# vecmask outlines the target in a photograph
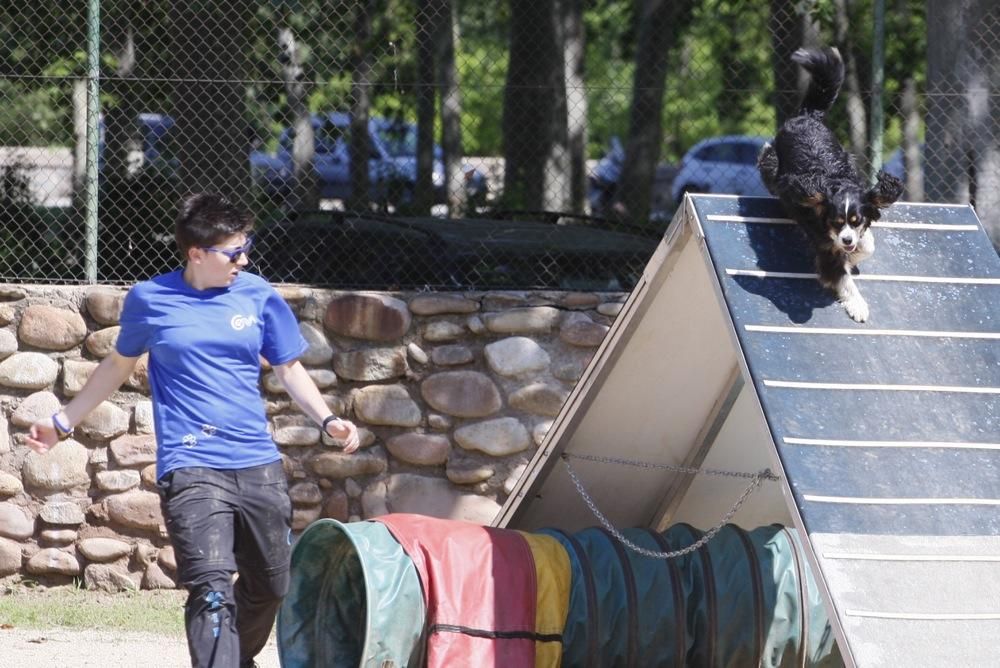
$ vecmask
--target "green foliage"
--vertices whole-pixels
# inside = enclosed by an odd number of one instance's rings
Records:
[[[899,109],[905,82],[912,78],[919,92],[925,90],[926,80],[926,67],[913,67],[914,63],[922,63],[927,50],[926,7],[923,3],[913,2],[901,2],[896,11],[886,12],[886,35],[885,90],[887,98],[887,110]],[[902,127],[904,119],[898,114],[889,113],[886,119],[886,132],[883,145],[893,148],[898,147],[902,142]],[[895,35],[905,35],[906,39],[894,39]]]
[[[772,87],[770,64],[770,42],[767,30],[768,7],[766,3],[731,3],[709,2],[698,7],[689,33],[682,48],[677,76],[668,75],[668,104],[665,108],[664,127],[673,133],[665,159],[678,159],[691,145],[708,136],[727,134],[773,134],[775,113],[768,98]],[[675,99],[670,100],[673,91]]]
[[[608,63],[621,62],[630,62],[634,59],[635,15],[636,4],[626,3],[616,0],[594,0],[586,5],[584,12],[585,35],[588,45],[588,68],[593,61],[600,61]],[[608,83],[620,83],[621,77],[614,76],[604,81]],[[601,79],[590,77],[596,85],[601,85]]]
[[[616,85],[601,87],[588,87],[587,93],[588,103],[588,158],[599,158],[606,152],[611,138],[616,136],[624,141],[628,133],[630,110],[631,86],[620,83]],[[618,74],[623,81],[631,81],[634,75],[635,64],[630,61],[616,64],[596,63],[594,69],[606,68]]]
[[[768,24],[769,2],[705,0],[699,4],[691,27],[671,51],[662,118],[664,131],[663,160],[676,160],[700,138],[723,133],[768,134],[773,131],[771,45]],[[70,80],[85,72],[85,7],[46,0],[31,3],[31,14],[47,21],[25,21],[23,6],[7,3],[0,11],[0,58],[5,74],[0,83],[0,145],[71,145]],[[350,106],[356,11],[367,3],[328,3],[317,0],[274,0],[257,4],[253,23],[251,69],[247,78],[247,121],[265,149],[274,150],[278,132],[288,125],[286,96],[276,55],[276,26],[288,26],[296,33],[309,87],[307,105],[312,112],[346,110]],[[127,0],[102,1],[102,106],[106,109],[122,104],[126,94],[133,109],[170,113],[172,106],[170,76],[169,3],[137,3]],[[510,3],[460,2],[457,64],[462,97],[463,146],[469,155],[499,155],[502,149],[503,88],[506,80]],[[584,4],[588,114],[588,158],[602,155],[611,137],[628,135],[634,68],[637,13],[642,4],[626,0],[587,0]],[[364,49],[372,65],[372,113],[415,118],[416,51],[415,0],[380,0],[376,5],[371,39]],[[899,141],[899,119],[892,114],[906,78],[924,84],[925,4],[916,0],[898,0],[886,12],[886,46],[887,144]],[[855,0],[850,6],[850,31],[863,89],[870,87],[871,19],[874,0]],[[117,54],[130,24],[136,33],[141,81],[116,81]],[[836,14],[833,0],[813,0],[786,4],[809,12],[825,41],[833,41]],[[837,108],[832,121],[843,129],[847,117]]]
[[[607,0],[596,0],[587,6],[584,13],[585,36],[587,45],[585,64],[585,75],[587,87],[588,121],[588,158],[598,158],[604,154],[612,137],[616,136],[623,140],[628,132],[632,81],[634,76],[634,8],[631,4]]]
[[[507,58],[491,59],[492,49],[485,46],[475,47],[467,42],[464,46],[462,53],[457,56],[457,66],[462,93],[462,114],[463,146],[468,155],[497,155],[501,153],[502,141],[503,83],[506,79],[507,67]]]
[[[66,103],[67,90],[56,81],[46,80],[40,83],[6,79],[0,79],[0,146],[38,146],[71,145],[72,127],[70,111]]]

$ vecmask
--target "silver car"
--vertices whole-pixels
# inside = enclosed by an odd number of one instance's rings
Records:
[[[672,186],[672,198],[679,205],[685,193],[714,193],[753,196],[770,196],[762,181],[756,165],[757,157],[768,138],[748,135],[727,135],[702,140],[693,146],[684,156]]]

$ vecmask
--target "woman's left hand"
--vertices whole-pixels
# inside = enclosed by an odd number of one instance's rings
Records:
[[[338,418],[338,419],[330,421],[326,428],[326,432],[329,436],[342,442],[343,446],[344,452],[349,453],[356,451],[360,445],[360,438],[357,426],[353,422]]]

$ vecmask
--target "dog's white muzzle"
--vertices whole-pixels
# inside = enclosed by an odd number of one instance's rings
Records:
[[[838,243],[842,246],[845,251],[850,252],[854,250],[858,243],[858,236],[856,232],[853,228],[848,227],[842,230],[841,230],[838,236]]]

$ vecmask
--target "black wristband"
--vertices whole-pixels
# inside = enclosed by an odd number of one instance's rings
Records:
[[[340,418],[332,414],[323,420],[321,429],[325,434],[327,429],[327,425],[331,422],[340,420]]]

